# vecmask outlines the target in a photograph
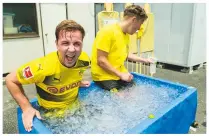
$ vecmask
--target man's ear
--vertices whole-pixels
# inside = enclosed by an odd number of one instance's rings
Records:
[[[137,20],[137,19],[134,15],[132,18],[132,22],[136,22]]]

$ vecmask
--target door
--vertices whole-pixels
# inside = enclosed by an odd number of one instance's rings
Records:
[[[82,50],[88,54],[90,56],[91,56],[92,48],[93,43],[95,38],[95,16],[96,18],[94,11],[94,3],[69,3],[67,4],[68,12],[68,19],[71,19],[75,21],[81,25],[84,28],[85,32],[85,36],[83,40],[83,48]]]
[[[169,63],[178,65],[182,66],[186,66],[186,64],[188,59],[188,55],[190,44],[191,32],[193,16],[193,10],[194,4],[192,3],[175,3],[172,8],[172,12],[171,17],[172,15],[171,24],[171,29],[170,40],[169,49],[168,53],[167,60]]]
[[[170,35],[171,17],[172,3],[155,3],[151,4],[151,11],[154,15],[154,52],[155,56],[158,60],[160,62],[167,62],[167,56],[169,51]]]
[[[40,5],[41,11],[42,27],[43,35],[44,45],[45,55],[49,53],[57,50],[56,47],[55,41],[56,39],[55,33],[56,27],[61,21],[66,19],[66,4],[64,3],[55,3],[51,4],[47,3],[41,3]]]

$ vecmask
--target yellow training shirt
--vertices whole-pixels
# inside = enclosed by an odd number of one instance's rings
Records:
[[[83,73],[85,69],[89,66],[90,62],[88,55],[86,53],[82,52],[77,61],[75,66],[71,68],[68,68],[62,65],[59,60],[57,52],[52,52],[44,57],[34,60],[20,67],[17,71],[17,77],[20,83],[23,84],[28,84],[35,83],[37,89],[37,93],[38,101],[39,105],[42,106],[47,109],[54,108],[65,108],[65,107],[70,105],[71,104],[77,99],[79,86],[82,79]]]
[[[121,72],[127,72],[127,70],[124,65],[124,63],[128,55],[128,51],[129,35],[123,33],[121,28],[117,22],[116,24],[108,25],[103,28],[98,32],[95,40],[93,46],[92,54],[91,67],[92,77],[94,81],[113,80],[120,80],[118,79],[120,78],[115,75],[109,73],[102,69],[97,63],[97,49],[99,49],[108,53],[108,58],[107,58],[110,64],[116,69]]]

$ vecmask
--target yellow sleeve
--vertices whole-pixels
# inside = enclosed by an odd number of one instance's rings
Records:
[[[40,59],[37,59],[25,64],[18,68],[16,75],[17,74],[18,81],[22,84],[27,84],[38,83],[43,81],[45,77],[44,71],[43,58],[38,58]]]
[[[97,34],[96,39],[96,48],[106,52],[109,53],[111,46],[111,40],[112,34],[111,30],[105,29],[100,30]]]

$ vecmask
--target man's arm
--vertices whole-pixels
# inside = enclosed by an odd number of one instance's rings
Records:
[[[31,131],[33,117],[34,117],[36,114],[37,118],[41,119],[40,113],[32,107],[29,101],[26,96],[25,97],[24,91],[21,84],[18,80],[16,74],[16,72],[13,72],[8,75],[7,76],[5,80],[6,80],[6,85],[10,93],[17,103],[18,103],[21,108],[23,112],[23,123],[25,128],[27,132]]]
[[[122,80],[129,82],[132,80],[133,77],[134,76],[129,73],[122,73],[116,69],[109,63],[107,59],[108,55],[108,53],[99,49],[97,49],[97,62],[99,66],[107,72],[111,74],[113,74],[120,78]]]
[[[16,72],[13,72],[8,75],[7,76],[5,80],[6,80],[6,85],[10,93],[13,97],[15,100],[20,106],[23,111],[29,107],[31,107],[31,105],[28,100],[24,93],[24,91],[21,84],[17,79],[16,74]]]
[[[152,60],[148,59],[142,58],[134,54],[130,53],[129,52],[127,59],[131,61],[137,62],[148,63],[153,63]]]
[[[99,49],[97,49],[97,61],[98,65],[106,71],[111,74],[113,74],[119,77],[121,76],[121,75],[120,71],[119,71],[113,67],[112,66],[108,61],[107,59],[108,55],[108,53]]]

